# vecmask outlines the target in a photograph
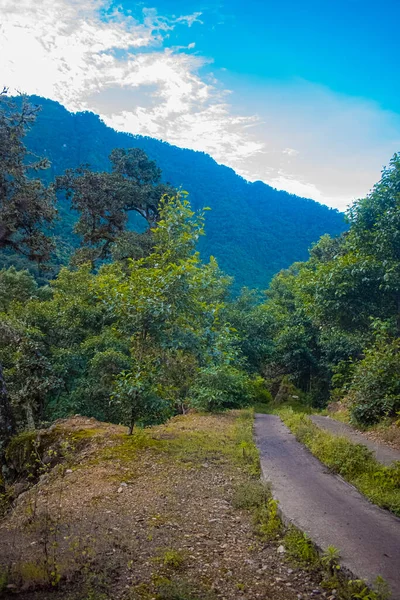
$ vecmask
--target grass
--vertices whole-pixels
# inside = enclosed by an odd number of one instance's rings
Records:
[[[284,538],[284,545],[289,559],[297,565],[307,568],[316,568],[324,564],[320,559],[318,552],[310,538],[304,533],[291,525],[288,529]]]
[[[365,446],[353,443],[341,436],[336,436],[319,428],[303,413],[296,412],[291,408],[279,409],[278,414],[300,442],[306,445],[312,453],[316,457],[333,471],[341,476],[353,485],[371,501],[381,507],[387,509],[400,517],[400,462],[394,463],[391,467],[382,466]]]

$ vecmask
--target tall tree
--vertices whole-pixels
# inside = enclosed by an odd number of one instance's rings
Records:
[[[46,187],[39,178],[33,176],[38,172],[49,167],[48,159],[40,159],[29,154],[24,146],[23,139],[27,131],[35,121],[39,108],[31,105],[24,98],[20,109],[8,98],[6,88],[0,94],[0,250],[8,248],[24,255],[29,259],[41,263],[46,262],[50,257],[54,244],[51,238],[46,234],[45,230],[53,221],[56,215],[54,190],[50,187]]]
[[[40,264],[44,263],[50,256],[54,243],[44,230],[56,218],[55,197],[52,188],[47,188],[39,179],[34,177],[37,172],[48,167],[50,163],[45,159],[39,159],[30,155],[24,146],[23,139],[27,131],[34,122],[39,108],[31,105],[23,97],[20,109],[7,97],[7,90],[3,89],[0,95],[0,249],[11,249]],[[2,366],[0,364],[0,465],[4,459],[4,450],[8,441],[15,431],[15,422],[4,378]]]
[[[109,258],[115,252],[118,258],[136,258],[151,252],[151,242],[148,230],[141,235],[134,231],[128,231],[127,227],[130,213],[136,213],[145,220],[148,228],[152,228],[158,218],[160,200],[165,195],[171,195],[175,192],[169,185],[161,183],[161,171],[154,161],[149,160],[144,151],[138,148],[126,149],[115,149],[110,153],[111,172],[92,172],[87,165],[66,171],[65,175],[57,178],[57,188],[66,192],[67,197],[71,198],[71,207],[79,213],[79,218],[74,231],[82,237],[82,244],[75,257],[75,262],[93,262]]]

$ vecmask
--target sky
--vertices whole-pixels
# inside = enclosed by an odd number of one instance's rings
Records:
[[[260,0],[146,0],[141,2],[97,0],[0,0],[0,84],[25,93],[41,95],[59,101],[71,111],[89,110],[99,114],[106,123],[118,130],[155,137],[180,146],[209,153],[217,162],[228,165],[250,181],[261,180],[273,186],[343,210],[354,200],[367,194],[394,153],[400,150],[400,80],[398,72],[400,2],[396,0]]]

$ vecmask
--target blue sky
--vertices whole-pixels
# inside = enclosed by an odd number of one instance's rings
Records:
[[[260,1],[155,0],[150,2],[95,0],[20,0],[0,0],[0,70],[5,86],[56,99],[72,110],[92,110],[117,129],[153,136],[181,146],[208,152],[219,162],[229,165],[249,180],[262,180],[275,186],[344,209],[353,199],[365,195],[379,178],[381,168],[400,147],[400,102],[398,68],[399,41],[397,31],[400,14],[400,3],[351,0]]]
[[[381,2],[368,0],[287,0],[281,1],[245,0],[230,0],[218,2],[206,3],[191,1],[184,3],[186,12],[200,11],[203,24],[197,23],[188,31],[176,31],[170,40],[171,44],[195,41],[198,51],[213,58],[214,69],[226,69],[230,72],[261,83],[265,79],[283,79],[300,78],[325,85],[338,92],[373,99],[387,109],[400,110],[400,81],[398,73],[400,2],[392,1]],[[161,13],[176,14],[181,3],[168,0],[160,0],[157,5]],[[141,7],[137,2],[126,1],[121,4],[125,10],[139,11]]]

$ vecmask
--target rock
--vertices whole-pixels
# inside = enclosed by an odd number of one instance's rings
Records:
[[[129,485],[125,482],[121,482],[120,485],[120,487],[126,487]]]
[[[277,553],[280,554],[285,554],[286,552],[285,547],[282,545],[280,545],[277,549]]]
[[[29,484],[23,482],[19,482],[13,485],[13,493],[14,497],[18,497],[19,496],[28,489],[29,485]]]
[[[65,473],[68,474],[72,473],[73,472],[72,469],[66,469]]]

